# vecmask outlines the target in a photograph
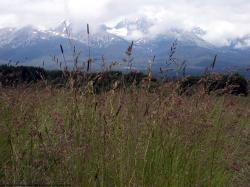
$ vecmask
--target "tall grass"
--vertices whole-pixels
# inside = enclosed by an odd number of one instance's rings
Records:
[[[204,94],[204,89],[197,90],[195,94],[189,97],[178,95],[175,91],[179,85],[174,82],[164,83],[172,65],[177,67],[177,78],[181,72],[185,78],[186,63],[178,61],[175,55],[177,40],[173,43],[165,67],[160,69],[163,80],[161,85],[150,92],[150,88],[152,76],[151,64],[149,64],[146,86],[149,89],[138,88],[135,83],[127,88],[123,75],[120,83],[115,82],[110,91],[95,94],[93,81],[101,79],[104,74],[98,75],[92,80],[89,80],[87,74],[91,69],[92,62],[89,43],[89,57],[87,61],[87,67],[83,66],[83,73],[79,65],[79,55],[70,39],[70,32],[67,31],[71,48],[74,65],[73,71],[69,70],[65,56],[65,50],[61,44],[60,48],[64,63],[63,74],[67,79],[67,84],[64,88],[40,87],[36,85],[26,88],[1,88],[0,97],[0,186],[44,185],[53,186],[63,185],[68,186],[153,186],[184,187],[205,186],[209,187],[234,186],[245,186],[249,185],[250,167],[249,159],[250,115],[249,97],[224,96],[220,97]],[[126,52],[127,57],[124,61],[132,72],[134,58],[132,54],[134,43],[132,42]],[[54,56],[54,61],[62,67],[62,63]],[[106,69],[105,59],[102,57],[103,69]],[[87,25],[88,43],[90,34],[89,25]],[[213,71],[216,61],[216,55],[212,65]],[[118,63],[114,62],[110,65],[110,69]],[[85,76],[83,80],[80,76],[82,72]],[[152,63],[156,62],[154,56]]]
[[[0,97],[0,184],[48,184],[52,185],[61,184],[73,186],[188,186],[247,186],[249,182],[249,173],[250,169],[248,152],[250,115],[249,98],[245,98],[229,96],[220,97],[208,96],[201,93],[190,97],[178,96],[172,91],[175,85],[167,84],[156,92],[150,93],[142,89],[123,90],[111,91],[97,95],[76,93],[70,90],[62,89],[41,89],[37,87],[24,89],[1,89]]]

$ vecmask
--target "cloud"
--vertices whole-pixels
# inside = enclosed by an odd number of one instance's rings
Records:
[[[250,33],[250,27],[247,26],[250,22],[250,0],[177,0],[173,1],[167,0],[100,0],[63,0],[11,0],[13,1],[0,0],[0,27],[13,26],[21,26],[29,24],[33,24],[39,26],[50,27],[56,24],[60,21],[64,19],[83,20],[92,24],[111,23],[119,19],[127,17],[148,16],[155,24],[150,30],[154,33],[160,33],[172,27],[175,27],[190,30],[195,27],[199,27],[207,32],[206,33],[203,38],[217,45],[226,45],[230,39],[241,37]]]

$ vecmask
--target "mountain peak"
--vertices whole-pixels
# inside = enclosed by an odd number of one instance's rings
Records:
[[[116,29],[127,29],[128,32],[139,31],[143,33],[147,33],[150,27],[153,26],[153,23],[146,18],[144,17],[139,17],[135,19],[127,19],[129,18],[124,19],[117,23],[115,27],[113,28]]]
[[[65,33],[66,29],[67,28],[71,28],[73,24],[72,23],[70,20],[62,20],[57,26],[52,29],[54,32],[60,33],[62,33],[60,34]]]

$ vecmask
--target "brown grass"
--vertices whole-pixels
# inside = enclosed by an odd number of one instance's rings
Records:
[[[112,91],[98,95],[77,93],[73,91],[62,89],[51,89],[38,87],[22,89],[2,89],[0,93],[0,150],[1,154],[0,165],[0,184],[69,184],[73,186],[206,186],[247,186],[249,182],[249,174],[250,170],[249,161],[250,113],[249,98],[229,96],[220,97],[204,95],[202,91],[190,97],[179,96],[173,91],[176,86],[174,83],[163,86],[156,92],[150,93],[143,89],[121,90]]]

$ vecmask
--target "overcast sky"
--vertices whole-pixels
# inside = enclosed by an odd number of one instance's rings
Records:
[[[231,39],[243,36],[250,33],[250,0],[166,0],[0,0],[0,27],[13,26],[21,26],[29,24],[32,24],[37,26],[50,27],[65,19],[83,20],[91,24],[111,23],[115,20],[126,17],[147,16],[150,18],[155,20],[156,26],[153,28],[155,33],[159,33],[168,28],[175,27],[187,29],[190,29],[194,27],[200,27],[206,31],[204,38],[209,41],[215,44],[222,45],[226,44],[228,39]]]

